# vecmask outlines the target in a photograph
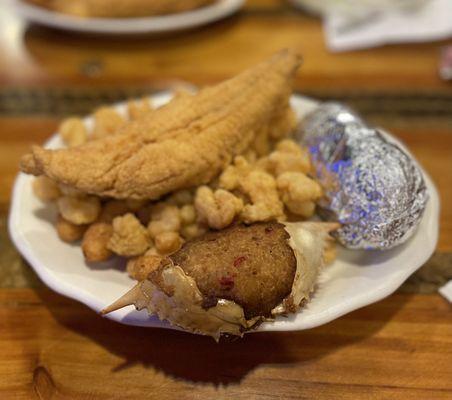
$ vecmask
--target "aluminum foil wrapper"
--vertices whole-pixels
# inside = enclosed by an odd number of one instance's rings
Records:
[[[317,177],[325,192],[324,198],[319,202],[320,214],[324,219],[341,222],[342,226],[336,233],[338,239],[344,246],[354,249],[388,249],[404,242],[412,235],[420,221],[428,199],[428,195],[422,173],[412,158],[397,145],[388,141],[380,131],[367,127],[361,118],[350,109],[337,103],[325,103],[306,116],[301,123],[298,138],[310,150]]]

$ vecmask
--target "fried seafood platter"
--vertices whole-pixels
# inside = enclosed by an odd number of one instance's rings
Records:
[[[356,257],[369,257],[358,252],[337,259],[335,242],[331,234],[341,226],[334,222],[321,222],[316,216],[316,205],[325,193],[315,176],[309,151],[294,138],[300,116],[315,105],[312,101],[294,101],[292,94],[293,81],[301,63],[300,56],[285,49],[265,61],[218,85],[201,89],[195,93],[179,90],[167,99],[164,95],[132,100],[120,106],[102,106],[88,119],[73,117],[64,120],[50,146],[35,146],[21,159],[21,185],[16,185],[15,198],[19,198],[19,186],[27,194],[28,208],[34,208],[33,218],[58,250],[53,254],[29,245],[31,232],[15,233],[22,220],[17,208],[12,210],[11,227],[13,239],[44,280],[57,291],[79,299],[94,309],[124,323],[148,326],[170,326],[219,339],[223,335],[241,336],[248,331],[296,329],[318,325],[365,303],[363,296],[344,303],[347,292],[340,273],[356,274],[355,286],[370,294],[374,281],[381,297],[383,293],[373,272],[373,283],[356,270]],[[387,256],[373,260],[394,282],[404,274],[393,274]],[[326,286],[330,297],[317,295],[329,273],[335,285]],[[424,241],[423,232],[435,227],[426,225],[414,239]],[[320,313],[311,306],[311,299],[321,307]]]

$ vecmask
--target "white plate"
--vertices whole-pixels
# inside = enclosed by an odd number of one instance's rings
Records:
[[[27,3],[22,0],[6,0],[22,17],[28,20],[28,21],[54,28],[90,33],[115,34],[132,34],[161,33],[192,28],[207,24],[227,17],[238,11],[242,6],[245,0],[218,0],[213,4],[193,10],[170,15],[129,18],[82,18],[51,11],[41,7]]]
[[[438,193],[431,180],[424,172],[430,198],[418,230],[410,240],[394,249],[387,251],[354,251],[341,248],[336,261],[323,272],[320,278],[319,287],[312,299],[301,311],[287,318],[281,317],[272,323],[263,323],[257,331],[286,331],[307,329],[324,324],[349,312],[379,300],[391,294],[415,271],[426,262],[435,249],[438,235],[439,207]],[[20,173],[15,183],[9,222],[10,233],[14,243],[43,281],[57,292],[77,300],[98,312],[130,289],[134,283],[124,271],[124,267],[117,259],[100,265],[88,265],[84,260],[80,246],[67,244],[60,240],[51,222],[56,213],[55,209],[44,205],[33,195],[31,187],[33,177]],[[169,324],[159,321],[157,317],[148,316],[146,311],[137,311],[131,306],[109,314],[108,318],[125,324],[152,327],[161,327],[170,328]],[[291,102],[299,118],[316,106],[316,102],[300,96],[293,96]],[[172,97],[167,92],[152,97],[155,105],[162,105]],[[47,147],[55,148],[63,146],[58,136],[54,135],[47,143]],[[120,112],[125,112],[124,103],[117,106]],[[86,118],[89,127],[93,120]]]

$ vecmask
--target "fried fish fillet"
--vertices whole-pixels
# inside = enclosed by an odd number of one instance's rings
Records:
[[[286,118],[290,111],[289,100],[292,90],[293,78],[300,64],[300,58],[291,51],[285,50],[276,54],[268,60],[218,85],[200,90],[197,94],[180,96],[164,106],[135,121],[128,122],[120,128],[116,134],[69,149],[50,150],[35,146],[31,153],[24,156],[21,161],[21,171],[36,175],[45,175],[58,182],[88,193],[117,198],[155,199],[175,190],[207,183],[219,174],[231,161],[232,157],[245,151],[257,134],[272,124],[281,123],[278,119]]]
[[[151,313],[189,331],[213,336],[217,341],[222,333],[238,335],[264,321],[279,315],[297,311],[313,291],[319,274],[324,264],[324,252],[329,232],[338,228],[337,224],[312,222],[284,223],[268,222],[248,226],[239,225],[214,233],[210,233],[185,245],[177,252],[151,268],[147,278],[102,312],[104,314],[132,304],[139,310],[145,308]]]
[[[28,0],[28,2],[62,13],[83,17],[118,18],[136,17],[143,16],[161,15],[181,12],[191,10],[213,3],[215,0]]]

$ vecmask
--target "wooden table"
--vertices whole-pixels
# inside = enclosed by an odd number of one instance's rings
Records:
[[[121,38],[81,36],[27,25],[4,9],[0,10],[0,300],[0,399],[122,398],[235,399],[299,398],[304,399],[452,399],[452,314],[450,304],[437,294],[437,287],[452,276],[452,85],[438,79],[437,66],[441,43],[394,46],[350,53],[332,54],[326,50],[319,21],[295,11],[285,2],[274,0],[250,0],[240,14],[219,23],[190,32],[156,37]],[[440,238],[436,252],[429,262],[396,293],[385,300],[352,313],[322,327],[301,332],[248,335],[242,340],[217,344],[211,339],[182,333],[122,326],[101,318],[81,304],[58,295],[45,288],[9,242],[6,224],[11,189],[20,156],[35,142],[41,142],[50,135],[63,115],[87,112],[99,104],[175,86],[179,80],[208,84],[228,77],[287,45],[304,54],[305,62],[296,81],[296,90],[324,99],[332,98],[347,102],[356,107],[370,120],[392,131],[407,143],[437,184],[442,200]]]

